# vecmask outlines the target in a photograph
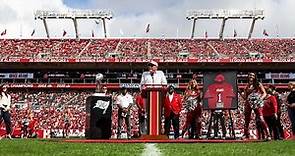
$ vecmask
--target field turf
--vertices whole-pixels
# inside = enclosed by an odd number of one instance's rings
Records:
[[[0,156],[33,156],[38,155],[47,156],[63,156],[67,155],[74,156],[78,155],[89,156],[95,155],[98,156],[125,156],[142,155],[145,147],[145,143],[66,143],[59,140],[33,140],[29,139],[25,140],[18,139],[10,140],[4,139],[0,141]],[[254,156],[258,155],[267,156],[295,156],[295,141],[273,141],[269,142],[247,143],[175,143],[158,143],[154,145],[160,150],[162,156],[184,156],[191,155],[198,156],[196,155],[205,156],[217,156],[222,155],[229,156],[233,155],[238,156]]]

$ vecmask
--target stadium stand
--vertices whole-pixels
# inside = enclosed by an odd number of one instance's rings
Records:
[[[190,57],[207,58],[294,58],[295,46],[295,39],[253,39],[249,40],[243,39],[228,39],[222,40],[212,39],[208,40],[200,39],[93,39],[82,39],[78,40],[74,39],[20,39],[22,40],[14,39],[0,39],[0,52],[1,58],[92,58],[117,57],[146,58],[150,57],[157,58],[177,58],[181,52],[187,52]]]
[[[215,39],[141,39],[133,38],[131,39],[28,39],[0,39],[0,57],[2,60],[15,58],[24,59],[38,58],[53,59],[62,59],[66,58],[73,59],[85,58],[89,59],[106,58],[129,58],[152,59],[189,58],[207,59],[226,58],[251,58],[258,59],[262,58],[271,59],[290,59],[295,58],[295,39],[227,39],[223,40]],[[93,84],[96,71],[83,71],[83,69],[72,71],[57,71],[57,67],[49,71],[39,70],[30,71],[30,69],[25,69],[28,74],[34,74],[34,78],[23,77],[23,79],[9,79],[1,78],[1,83],[8,83],[11,88],[23,88],[18,86],[19,84],[32,85],[31,89],[26,91],[11,90],[14,107],[12,111],[12,119],[16,129],[20,129],[22,125],[22,121],[30,111],[37,120],[36,129],[41,129],[48,132],[47,134],[54,132],[60,132],[57,136],[61,136],[64,123],[63,116],[64,109],[70,109],[73,115],[71,119],[71,127],[72,136],[80,136],[84,135],[85,123],[85,99],[93,93],[89,91],[74,90],[76,84],[76,88],[85,87],[90,84]],[[107,84],[115,83],[117,89],[122,83],[133,84],[139,83],[139,79],[143,70],[133,69],[124,70],[118,69],[114,69],[110,67],[103,72]],[[165,73],[169,83],[178,83],[183,88],[196,70],[176,69],[168,69]],[[242,131],[244,123],[243,107],[244,103],[243,99],[239,97],[239,110],[232,111],[236,130]],[[263,80],[263,83],[276,83],[280,85],[285,84],[293,75],[286,72],[285,74],[289,74],[287,79],[282,79],[280,73],[276,73],[279,77],[279,81],[271,78],[266,79],[266,71],[262,71],[259,78]],[[66,83],[72,85],[69,90],[63,92],[54,89],[50,90],[39,90],[43,87],[34,87],[36,86],[49,85],[53,86]],[[138,132],[137,106],[132,107],[132,135]],[[117,108],[114,104],[113,108],[112,125],[113,137],[115,137],[117,128]],[[285,106],[283,105],[282,121],[286,130],[290,131],[290,123],[287,115]],[[208,111],[204,111],[202,119],[202,132],[206,132],[210,114]],[[238,77],[239,85],[243,85],[246,81],[242,72]],[[186,113],[182,111],[181,116],[181,127],[183,127]],[[253,119],[250,124],[250,129],[255,132],[255,124]],[[2,71],[2,75],[9,77],[15,73],[6,73]],[[202,82],[202,76],[198,76],[198,82]],[[225,112],[226,118],[228,118],[229,112]],[[42,68],[48,68],[46,63]],[[283,98],[287,93],[282,93]],[[226,126],[230,125],[227,121]],[[199,70],[199,75],[202,75]]]

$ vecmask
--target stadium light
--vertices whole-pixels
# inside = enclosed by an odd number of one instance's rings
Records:
[[[256,20],[259,19],[264,19],[264,10],[191,10],[187,11],[186,19],[189,20],[193,20],[193,24],[191,38],[195,37],[194,36],[195,26],[196,20],[201,19],[223,19],[219,35],[220,40],[221,39],[223,39],[223,33],[225,25],[226,20],[231,19],[252,19],[252,23],[250,29],[248,38],[251,38]]]
[[[106,32],[105,20],[108,19],[108,20],[112,19],[113,15],[112,11],[108,10],[78,10],[58,11],[54,11],[42,10],[38,10],[34,12],[35,20],[39,19],[43,20],[43,22],[46,32],[48,39],[49,37],[49,31],[47,25],[46,19],[72,19],[74,24],[76,36],[76,38],[79,38],[78,33],[77,19],[95,19],[102,20],[103,24],[104,34],[105,38],[107,37]]]

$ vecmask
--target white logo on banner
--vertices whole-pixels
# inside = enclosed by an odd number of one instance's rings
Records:
[[[96,108],[103,109],[103,111],[104,109],[103,114],[105,114],[108,107],[109,107],[110,101],[107,101],[97,100],[96,104],[93,108],[93,109]]]

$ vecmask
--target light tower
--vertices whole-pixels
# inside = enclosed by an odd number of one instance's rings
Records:
[[[35,15],[35,19],[41,19],[43,22],[45,29],[47,37],[50,38],[49,30],[47,24],[46,19],[72,19],[74,24],[75,32],[77,40],[79,38],[78,27],[77,19],[93,19],[102,20],[103,26],[104,35],[105,39],[107,37],[106,26],[106,19],[110,20],[113,16],[113,14],[111,11],[107,10],[79,10],[59,11],[50,11],[42,10],[38,10],[33,14]]]
[[[194,21],[193,22],[192,29],[191,38],[194,38],[195,26],[197,20],[200,19],[220,19],[223,21],[222,22],[219,34],[219,39],[223,39],[223,35],[225,24],[228,19],[252,19],[252,23],[249,32],[248,39],[250,39],[252,35],[255,23],[257,19],[259,19],[263,20],[264,18],[264,11],[262,10],[188,10],[187,13],[186,19]]]

